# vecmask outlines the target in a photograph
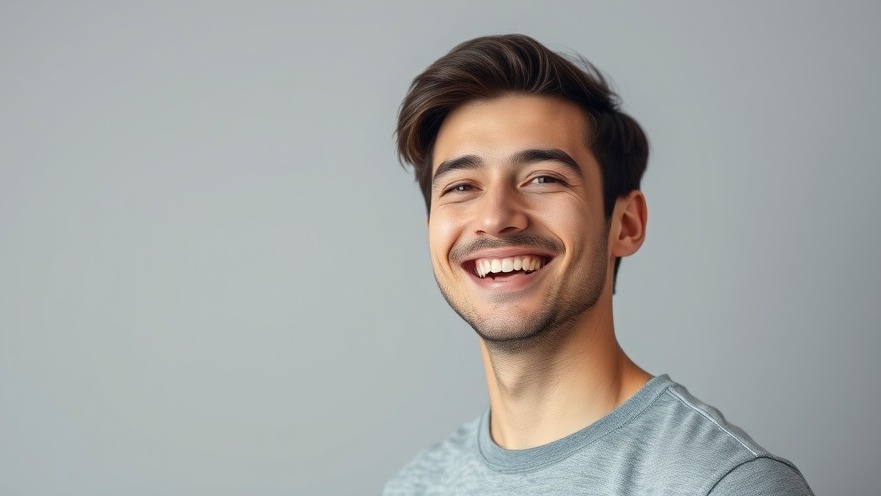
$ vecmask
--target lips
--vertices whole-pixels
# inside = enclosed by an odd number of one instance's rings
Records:
[[[500,290],[528,284],[559,254],[564,253],[564,247],[557,240],[532,233],[523,232],[512,234],[503,238],[480,237],[457,245],[450,250],[449,261],[459,266],[473,277],[473,281],[483,288]]]
[[[500,254],[487,254],[480,257],[471,259],[463,263],[463,268],[473,275],[481,279],[489,278],[494,279],[501,277],[508,277],[520,274],[530,274],[546,266],[551,260],[550,256],[535,254],[518,254],[514,255]]]

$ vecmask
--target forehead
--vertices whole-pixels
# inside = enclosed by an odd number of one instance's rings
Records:
[[[446,117],[437,134],[432,155],[432,171],[445,160],[465,155],[476,155],[490,161],[510,156],[524,149],[558,148],[575,157],[591,155],[587,147],[588,128],[586,116],[582,109],[572,102],[552,97],[527,95],[507,95],[499,98],[473,101],[458,107]]]

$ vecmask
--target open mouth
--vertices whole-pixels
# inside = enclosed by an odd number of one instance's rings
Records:
[[[551,257],[535,255],[518,256],[501,258],[481,258],[467,261],[462,265],[466,270],[477,277],[482,279],[487,278],[496,279],[509,277],[520,274],[530,274],[541,269],[551,261]]]

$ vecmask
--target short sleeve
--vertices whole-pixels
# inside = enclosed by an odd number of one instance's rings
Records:
[[[739,465],[723,477],[708,494],[708,496],[813,496],[812,492],[804,478],[798,470],[792,466],[776,459],[765,457],[759,457]]]

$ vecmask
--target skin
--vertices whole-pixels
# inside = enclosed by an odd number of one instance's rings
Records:
[[[558,440],[597,421],[633,395],[652,377],[628,359],[615,338],[612,311],[612,281],[614,258],[635,254],[644,240],[647,212],[644,195],[636,190],[617,200],[611,218],[604,217],[600,167],[587,145],[588,122],[582,110],[571,102],[548,97],[512,94],[489,100],[472,101],[449,113],[438,133],[433,150],[433,178],[428,226],[430,253],[435,277],[446,300],[479,334],[491,405],[491,434],[496,443],[507,449],[525,449]],[[475,275],[475,260],[527,255],[541,258],[546,265],[532,273],[514,272],[495,279]]]

